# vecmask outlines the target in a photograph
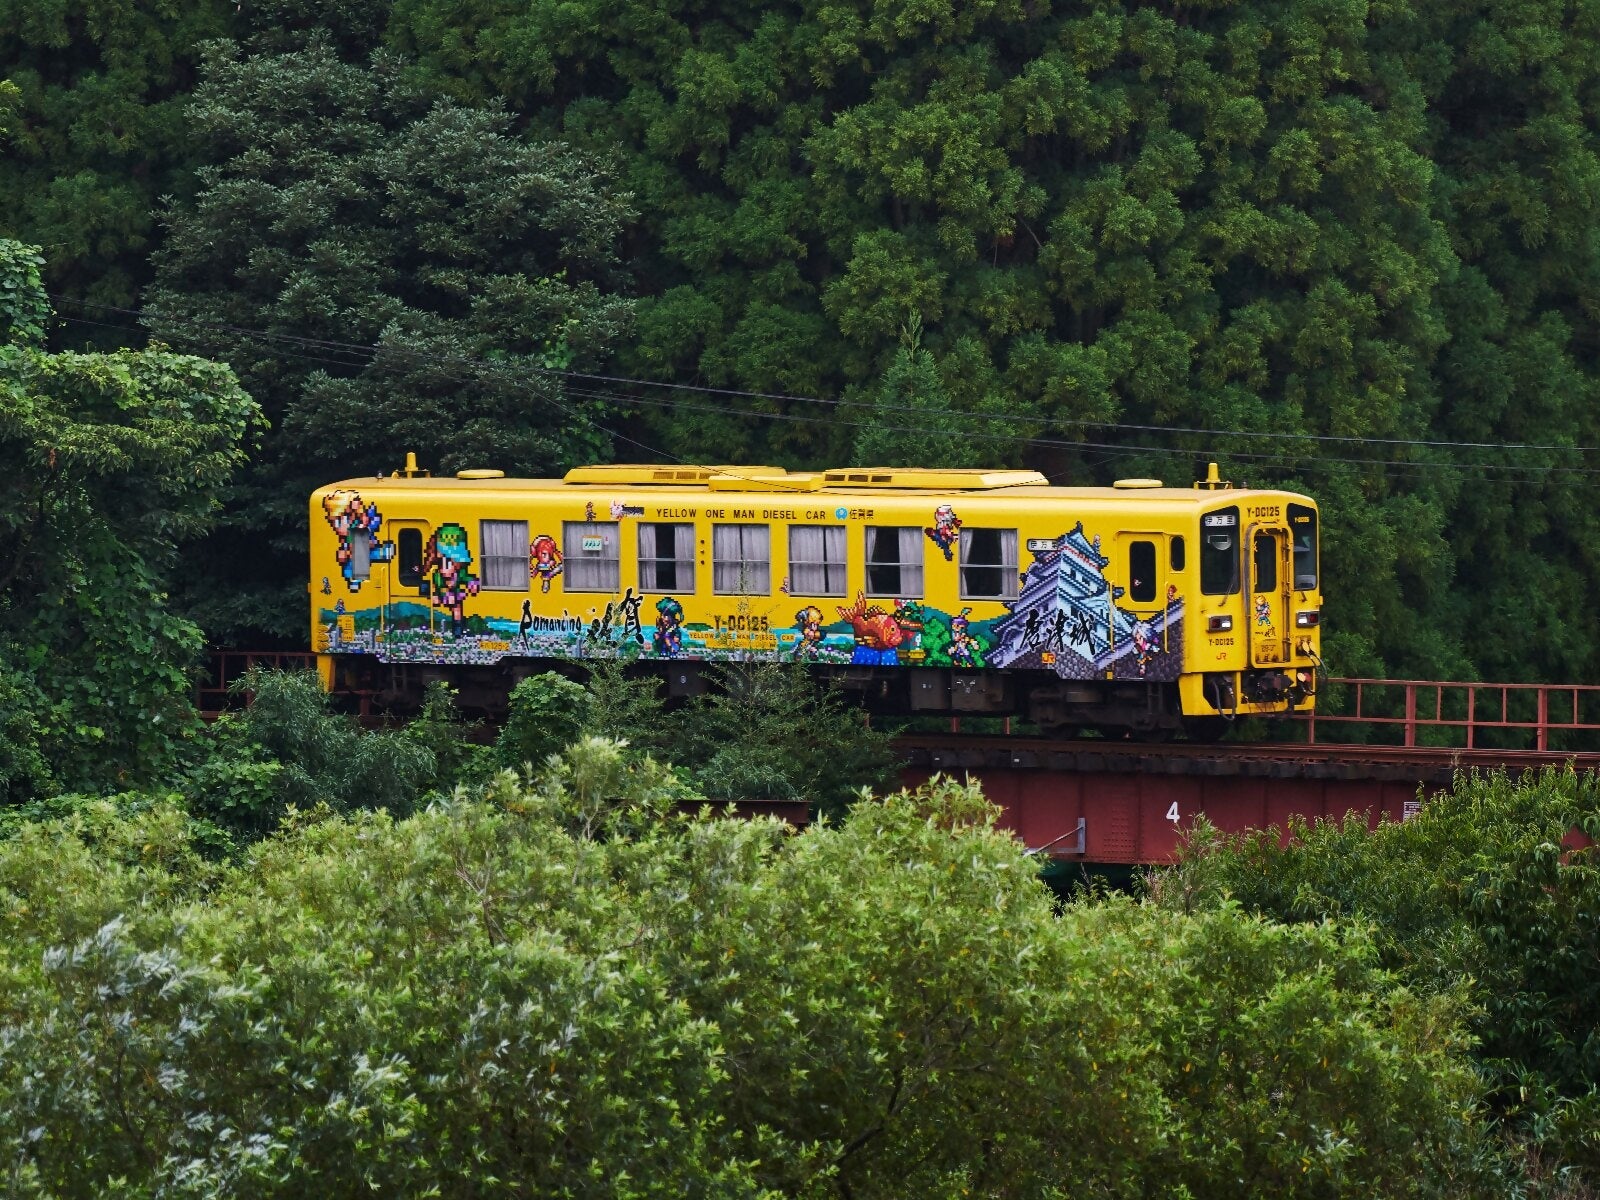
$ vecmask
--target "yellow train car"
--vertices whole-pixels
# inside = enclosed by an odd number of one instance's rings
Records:
[[[1232,487],[1215,476],[1184,489],[1136,478],[1101,488],[1054,487],[1030,471],[861,468],[799,473],[764,467],[599,466],[574,469],[562,479],[512,479],[490,469],[432,478],[408,456],[407,468],[389,476],[348,479],[317,490],[310,500],[311,634],[325,682],[402,696],[445,677],[480,699],[555,661],[621,657],[660,665],[674,693],[699,691],[701,663],[736,660],[796,661],[822,668],[881,708],[899,711],[1021,713],[1048,729],[1086,725],[1143,731],[1311,709],[1321,660],[1317,506],[1303,494]]]

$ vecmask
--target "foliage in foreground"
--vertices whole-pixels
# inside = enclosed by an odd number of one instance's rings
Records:
[[[1279,927],[1228,908],[1191,915],[1116,900],[1055,913],[1028,860],[977,792],[945,781],[857,808],[842,824],[791,835],[779,824],[670,816],[671,775],[605,739],[586,739],[525,785],[504,773],[480,796],[458,795],[414,816],[310,814],[233,866],[205,862],[180,811],[161,806],[133,819],[91,809],[64,823],[30,825],[0,849],[0,1165],[15,1196],[537,1195],[544,1196],[1462,1196],[1494,1194],[1497,1184],[1451,1004],[1394,989],[1365,933],[1323,925]]]
[[[712,669],[710,692],[682,706],[667,707],[660,695],[656,676],[628,677],[625,663],[600,660],[590,664],[590,675],[582,686],[551,671],[524,679],[512,692],[508,717],[492,756],[500,766],[513,769],[540,762],[578,736],[588,734],[617,738],[673,764],[689,788],[714,801],[783,801],[809,804],[818,813],[841,815],[864,788],[879,788],[892,781],[895,761],[888,734],[870,727],[862,715],[798,666],[758,663],[724,664]]]
[[[670,764],[682,802],[783,801],[812,805],[814,812],[839,815],[867,788],[883,786],[892,779],[894,762],[887,734],[874,730],[797,668],[748,663],[724,671],[720,689],[685,707],[666,709],[654,678],[628,678],[619,664],[600,664],[585,686],[553,672],[528,677],[512,691],[508,718],[491,743],[482,739],[486,731],[463,720],[448,685],[431,684],[421,712],[401,728],[364,729],[351,717],[334,711],[315,674],[252,668],[233,685],[244,706],[192,735],[181,759],[155,789],[120,791],[116,804],[140,812],[161,801],[177,801],[210,831],[206,843],[217,853],[229,853],[275,832],[291,812],[321,807],[338,814],[379,808],[393,817],[406,817],[459,784],[484,784],[497,770],[530,771],[575,740],[594,734],[624,741],[635,758],[654,750]],[[0,807],[0,837],[40,819],[63,816],[98,803],[92,794],[61,794],[44,787],[22,803]],[[0,738],[0,777],[33,767],[34,742]],[[28,710],[13,705],[0,675],[0,735],[14,724],[31,733]]]
[[[1157,881],[1154,894],[1164,906],[1192,913],[1234,904],[1279,922],[1319,922],[1340,918],[1369,922],[1381,964],[1422,994],[1459,993],[1470,1003],[1478,1056],[1494,1086],[1492,1102],[1566,1186],[1600,1187],[1600,923],[1600,860],[1594,850],[1570,850],[1573,829],[1600,838],[1600,790],[1593,777],[1568,770],[1514,783],[1503,775],[1459,777],[1453,791],[1434,797],[1413,820],[1368,829],[1363,822],[1295,824],[1285,845],[1275,829],[1234,841],[1202,830],[1179,868]]]

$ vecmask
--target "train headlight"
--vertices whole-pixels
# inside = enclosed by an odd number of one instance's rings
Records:
[[[1208,618],[1207,625],[1207,631],[1211,633],[1224,632],[1232,629],[1232,615],[1213,615]]]
[[[1318,627],[1320,620],[1320,610],[1302,610],[1297,612],[1295,620],[1297,627],[1306,628]]]

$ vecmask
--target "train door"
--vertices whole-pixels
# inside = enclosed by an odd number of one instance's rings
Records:
[[[1164,566],[1166,537],[1163,533],[1123,531],[1116,534],[1117,558],[1113,566],[1114,573],[1126,579],[1126,592],[1117,602],[1123,607],[1140,613],[1154,615],[1164,604],[1166,580]]]
[[[1250,629],[1249,645],[1252,666],[1283,666],[1290,661],[1289,586],[1286,531],[1262,526],[1252,526],[1249,543],[1250,608],[1247,617]]]
[[[426,522],[414,520],[394,520],[385,522],[385,532],[394,538],[395,551],[384,574],[384,624],[386,630],[426,628],[431,634],[434,617],[425,570],[424,551],[431,529]]]
[[[1130,642],[1129,652],[1144,662],[1151,653],[1165,653],[1168,648],[1167,622],[1170,580],[1168,570],[1170,557],[1169,534],[1150,531],[1123,531],[1116,534],[1114,571],[1126,581],[1124,594],[1113,605],[1131,615],[1133,624],[1126,629],[1115,631],[1116,640]]]

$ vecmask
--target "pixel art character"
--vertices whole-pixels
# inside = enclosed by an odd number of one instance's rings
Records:
[[[355,547],[357,539],[366,538],[369,562],[387,562],[393,560],[395,547],[393,542],[381,542],[378,535],[382,519],[375,504],[364,504],[356,491],[337,489],[322,497],[325,517],[339,539],[335,558],[349,590],[358,592],[366,579],[355,577]]]
[[[864,594],[858,591],[855,605],[848,607],[839,606],[837,610],[840,616],[851,624],[856,642],[855,650],[851,660],[853,664],[876,665],[898,665],[898,648],[905,639],[905,633],[892,615],[875,605],[869,607]]]
[[[935,526],[925,529],[926,536],[936,544],[943,553],[947,561],[953,560],[953,551],[962,522],[955,513],[952,504],[940,504],[935,511]]]
[[[972,668],[977,665],[976,654],[982,647],[974,636],[968,632],[969,620],[971,609],[966,606],[950,619],[950,634],[949,653],[952,665]]]
[[[657,616],[652,641],[657,655],[663,658],[676,658],[682,654],[682,630],[684,611],[680,602],[672,597],[664,597],[656,603]]]
[[[1147,622],[1140,620],[1135,623],[1132,630],[1132,636],[1138,673],[1141,678],[1145,676],[1150,661],[1158,651],[1154,643],[1153,630]]]
[[[794,656],[795,661],[805,661],[814,659],[818,656],[823,638],[821,626],[823,615],[820,609],[813,605],[807,606],[796,613],[795,622],[799,637],[796,642]]]
[[[431,537],[425,552],[424,563],[430,577],[430,592],[433,604],[448,611],[452,618],[452,632],[455,637],[461,636],[464,615],[464,602],[468,595],[477,595],[480,589],[479,577],[467,570],[472,561],[466,530],[457,523],[449,522],[440,526]]]
[[[554,538],[548,534],[539,534],[530,545],[530,570],[541,579],[541,592],[549,593],[552,580],[563,573],[563,556]]]

